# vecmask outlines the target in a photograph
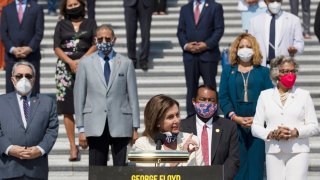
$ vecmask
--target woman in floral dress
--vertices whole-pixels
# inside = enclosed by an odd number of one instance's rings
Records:
[[[56,79],[57,91],[56,95],[57,103],[57,112],[64,115],[64,122],[67,134],[70,144],[70,156],[69,161],[80,161],[79,150],[75,143],[75,123],[73,115],[74,111],[73,90],[76,72],[79,61],[85,56],[90,54],[96,50],[93,40],[96,28],[96,24],[95,20],[87,19],[85,18],[85,4],[84,0],[62,0],[60,9],[60,13],[62,18],[56,25],[54,36],[54,49],[55,53],[58,57],[55,79]]]

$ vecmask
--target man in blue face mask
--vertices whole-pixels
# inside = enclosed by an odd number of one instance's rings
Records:
[[[232,122],[226,119],[222,118],[217,115],[217,105],[218,107],[217,93],[211,86],[203,85],[198,87],[196,96],[192,101],[196,111],[196,114],[186,119],[181,121],[181,131],[195,134],[199,137],[202,150],[203,158],[205,165],[209,166],[212,165],[224,165],[224,176],[226,180],[232,180],[236,174],[238,170],[240,163],[238,139],[237,130],[236,125]]]
[[[102,166],[107,165],[108,157],[109,145],[112,145],[113,163],[114,166],[124,166],[126,163],[126,155],[127,145],[130,140],[134,140],[138,138],[137,129],[140,125],[139,114],[138,96],[137,94],[136,75],[132,61],[116,52],[113,48],[116,38],[113,30],[110,26],[102,25],[96,29],[96,44],[98,51],[88,56],[81,60],[78,66],[77,74],[74,89],[74,101],[76,120],[76,124],[79,131],[79,143],[81,147],[85,149],[89,145],[89,166]]]

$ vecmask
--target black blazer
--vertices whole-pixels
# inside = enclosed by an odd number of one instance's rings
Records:
[[[187,4],[182,7],[180,11],[179,24],[178,23],[177,35],[180,45],[183,49],[186,43],[195,41],[200,42],[204,42],[208,45],[208,49],[198,54],[193,54],[187,51],[183,51],[183,59],[187,61],[192,60],[194,56],[198,56],[203,61],[214,61],[218,62],[220,59],[219,42],[224,32],[224,23],[223,10],[222,5],[217,3],[213,0],[206,0],[200,15],[199,21],[197,26],[194,21],[193,1],[191,1]]]
[[[3,8],[1,22],[1,34],[3,43],[5,47],[6,53],[6,60],[15,61],[16,59],[13,54],[9,53],[11,47],[15,47],[28,46],[33,50],[26,58],[28,62],[35,61],[40,61],[41,57],[40,52],[40,44],[43,37],[44,27],[44,17],[42,8],[35,1],[31,0],[27,0],[26,8],[23,15],[23,19],[21,24],[19,23],[18,14],[15,1],[11,3],[7,6]]]
[[[238,136],[236,124],[229,120],[222,118],[218,116],[213,116],[213,127],[211,149],[211,164],[216,165],[224,165],[224,180],[233,180],[239,168],[240,164],[240,153],[238,141]],[[196,115],[193,116],[181,121],[181,131],[191,133],[197,135],[196,124]],[[216,131],[218,129],[221,131]]]

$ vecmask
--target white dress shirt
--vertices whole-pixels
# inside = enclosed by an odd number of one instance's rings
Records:
[[[197,115],[196,116],[196,123],[197,135],[200,141],[200,146],[201,144],[202,139],[201,138],[203,127],[205,124],[207,125],[208,139],[209,159],[209,165],[211,165],[211,150],[212,134],[212,128],[213,128],[212,126],[213,118],[212,118],[206,123],[205,123],[201,120],[199,119]]]

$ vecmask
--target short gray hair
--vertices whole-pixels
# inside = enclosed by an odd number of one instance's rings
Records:
[[[115,34],[113,29],[111,25],[105,24],[101,24],[103,25],[98,26],[96,30],[96,34],[101,30],[105,29],[106,30],[110,30],[112,34],[113,37],[115,37]]]
[[[279,72],[280,68],[283,64],[288,63],[293,64],[296,71],[298,71],[299,66],[298,65],[295,59],[292,57],[278,56],[271,60],[270,67],[270,76],[271,80],[275,83],[277,82],[279,76]]]
[[[32,71],[32,75],[35,77],[36,76],[36,72],[35,68],[31,63],[26,61],[27,60],[21,60],[17,62],[16,62],[13,67],[12,70],[12,76],[14,76],[14,74],[15,70],[18,66],[23,65],[30,67]]]

